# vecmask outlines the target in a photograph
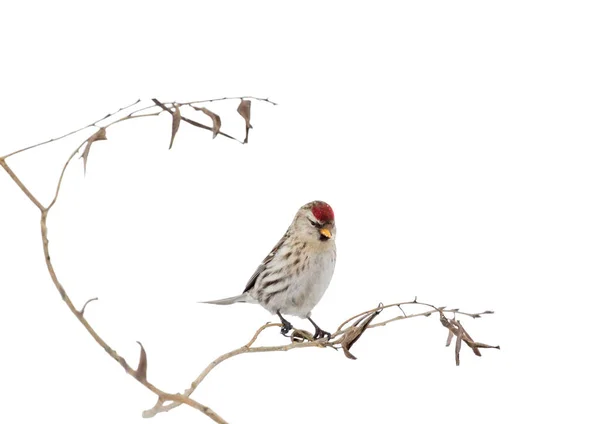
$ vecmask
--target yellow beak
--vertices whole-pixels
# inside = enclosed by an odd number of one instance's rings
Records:
[[[328,238],[328,239],[332,237],[330,230],[326,228],[323,228],[319,230],[319,231],[321,235]]]

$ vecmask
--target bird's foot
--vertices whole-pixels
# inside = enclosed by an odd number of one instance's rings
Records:
[[[316,327],[314,336],[313,336],[315,340],[327,337],[327,341],[331,339],[331,333],[325,331],[318,327]]]
[[[293,328],[292,324],[288,321],[283,321],[281,331],[280,331],[282,335],[287,336],[288,332],[292,330]]]
[[[332,334],[328,332],[321,329],[309,315],[307,318],[311,323],[314,326],[315,330],[314,338],[315,340],[327,337],[327,340],[330,340]]]
[[[293,329],[293,328],[292,324],[283,317],[279,311],[277,311],[277,315],[278,315],[281,321],[282,325],[281,331],[280,331],[282,335],[287,336],[287,333]]]

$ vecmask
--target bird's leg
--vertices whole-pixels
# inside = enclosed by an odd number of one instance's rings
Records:
[[[293,328],[292,324],[288,321],[281,315],[280,311],[277,311],[277,315],[278,315],[283,325],[281,332],[282,335],[287,335],[288,332],[293,329]]]
[[[310,317],[306,317],[312,324],[315,328],[315,330],[314,339],[318,339],[322,338],[327,337],[328,341],[331,337],[331,333],[328,332],[321,329]]]

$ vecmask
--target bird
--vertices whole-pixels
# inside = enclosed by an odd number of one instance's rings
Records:
[[[321,299],[329,285],[334,272],[336,261],[336,229],[333,209],[325,202],[317,200],[308,203],[299,208],[291,224],[283,236],[261,263],[248,281],[242,294],[235,296],[201,303],[228,305],[241,302],[259,304],[273,314],[277,314],[282,324],[281,334],[286,335],[294,327],[282,315],[290,315],[308,319],[315,328],[314,339],[330,338],[332,334],[321,329],[311,317],[311,312]]]

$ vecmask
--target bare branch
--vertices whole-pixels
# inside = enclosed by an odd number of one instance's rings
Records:
[[[0,159],[5,159],[9,157],[28,150],[62,139],[75,134],[88,128],[93,127],[105,120],[119,113],[124,110],[129,109],[137,104],[142,100],[138,99],[133,103],[129,105],[120,108],[116,111],[108,114],[92,123],[78,129],[70,132],[59,137],[55,138],[20,149],[4,156]]]
[[[79,144],[67,159],[63,166],[56,188],[55,195],[48,207],[44,207],[12,170],[6,162],[5,159],[18,153],[62,139],[91,127],[140,102],[136,100],[134,104],[121,108],[117,112],[111,113],[91,124],[57,138],[16,151],[0,158],[0,165],[29,199],[41,212],[41,218],[40,223],[45,263],[52,281],[65,304],[92,337],[105,351],[109,355],[124,368],[126,372],[150,390],[155,393],[162,402],[170,401],[188,405],[202,412],[216,422],[226,424],[225,420],[208,407],[179,394],[171,394],[158,389],[147,380],[147,354],[140,342],[141,351],[137,369],[133,369],[122,356],[118,355],[94,329],[84,316],[86,306],[96,298],[88,300],[81,309],[77,310],[57,276],[50,256],[47,221],[48,213],[57,201],[66,170],[74,157],[78,154],[81,148],[86,145],[83,157],[85,166],[91,145],[95,141],[105,139],[105,129],[120,122],[135,118],[157,116],[160,112],[137,114],[150,108],[148,107],[138,109],[125,116],[108,123],[87,139]],[[212,130],[211,128],[187,119],[183,120],[201,128]],[[161,103],[156,101],[164,110],[165,106]],[[234,139],[226,134],[220,133],[225,136]],[[261,332],[257,332],[256,337]]]
[[[0,158],[0,165],[28,198],[41,212],[40,226],[45,263],[52,282],[69,309],[99,346],[130,375],[157,396],[157,401],[153,408],[143,412],[143,417],[150,418],[161,412],[166,412],[183,404],[190,406],[220,424],[228,424],[225,420],[210,408],[194,400],[190,397],[211,371],[224,361],[244,353],[282,352],[303,348],[331,348],[342,351],[347,358],[356,359],[350,350],[366,331],[378,327],[382,327],[393,322],[422,316],[427,317],[435,313],[439,314],[441,324],[448,329],[447,346],[456,336],[455,361],[458,366],[461,346],[464,341],[478,357],[482,355],[479,349],[500,347],[476,342],[467,332],[461,322],[454,318],[448,319],[443,313],[460,314],[474,318],[494,312],[487,310],[480,313],[461,312],[457,309],[448,309],[415,300],[386,305],[380,304],[376,307],[355,315],[343,321],[329,339],[315,339],[307,330],[295,329],[289,343],[275,346],[256,346],[259,336],[266,330],[272,327],[281,327],[280,323],[267,323],[258,328],[247,344],[218,357],[204,368],[183,393],[172,394],[159,389],[149,382],[147,377],[148,359],[144,346],[139,342],[140,352],[137,368],[132,368],[124,357],[120,356],[94,329],[84,315],[87,305],[98,298],[92,298],[85,302],[81,309],[77,310],[57,276],[50,256],[47,219],[50,210],[56,203],[66,171],[73,159],[85,145],[83,156],[85,167],[92,143],[105,138],[105,128],[130,119],[157,116],[165,110],[174,117],[172,126],[171,145],[179,127],[179,120],[212,132],[214,136],[218,134],[242,142],[220,131],[220,117],[204,108],[193,106],[200,103],[235,99],[241,100],[239,112],[246,121],[246,130],[250,129],[250,99],[276,104],[268,99],[245,96],[247,97],[225,98],[185,103],[161,102],[152,98],[154,105],[139,108],[120,118],[113,117],[118,113],[139,103],[139,100],[86,126],[60,137],[22,149]],[[79,144],[66,160],[57,183],[55,194],[47,208],[43,206],[8,165],[5,159],[15,154],[70,136],[88,128],[95,127],[101,122],[111,117],[116,119],[106,123],[87,139]],[[185,106],[205,112],[213,121],[213,128],[181,116],[180,106]],[[396,307],[402,314],[393,316],[377,322],[376,318],[390,312],[394,312]],[[403,306],[408,308],[417,307],[427,309],[408,314],[404,311]]]
[[[17,185],[30,200],[33,203],[42,211],[45,209],[41,203],[37,199],[22,182],[12,170],[5,161],[4,158],[0,158],[0,166],[2,166],[8,174]]]
[[[212,102],[230,100],[241,100],[250,99],[260,101],[267,102],[275,106],[279,105],[268,98],[262,98],[251,96],[243,96],[239,97],[227,97],[205,100],[186,103],[182,103],[182,105],[188,105]]]
[[[252,347],[259,335],[266,329],[272,327],[281,327],[280,323],[268,323],[260,327],[255,333],[250,342],[243,346],[220,356],[210,363],[191,384],[189,388],[184,391],[183,396],[190,397],[197,388],[212,370],[226,360],[245,353],[270,352],[282,352],[300,348],[316,347],[320,348],[329,347],[336,349],[342,349],[346,357],[350,359],[357,359],[354,355],[349,352],[350,348],[366,330],[384,326],[391,322],[423,316],[428,316],[435,312],[439,312],[447,324],[452,327],[451,321],[447,319],[439,308],[429,309],[423,312],[405,315],[401,315],[376,323],[372,322],[382,311],[400,305],[414,305],[431,307],[431,305],[414,301],[403,302],[387,305],[381,304],[377,307],[356,315],[343,322],[333,335],[331,340],[322,339],[314,340],[308,331],[295,329],[299,338],[306,341],[297,343],[293,337],[291,343],[277,346]],[[179,402],[165,403],[159,400],[152,408],[144,411],[143,417],[150,418],[161,412],[167,412],[181,405]],[[466,341],[469,346],[496,348],[496,347],[470,341]],[[344,328],[353,318],[355,320],[352,325]],[[459,329],[453,327],[453,332]]]

